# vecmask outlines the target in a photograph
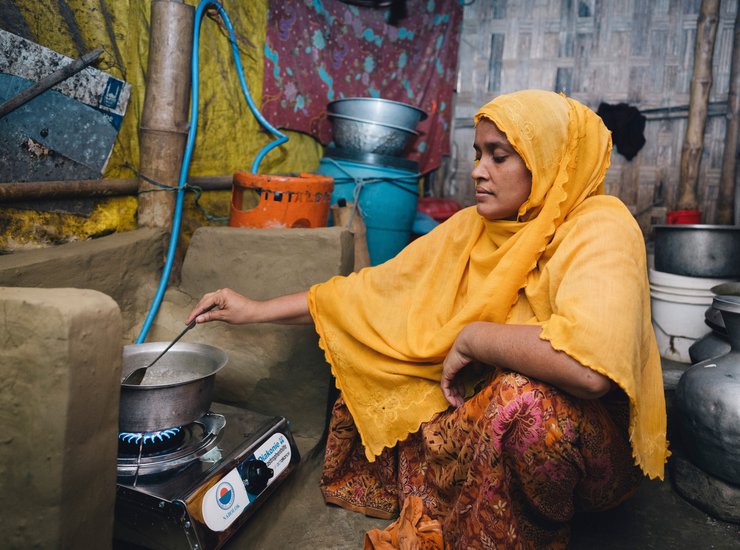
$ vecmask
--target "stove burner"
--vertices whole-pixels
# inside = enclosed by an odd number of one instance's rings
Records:
[[[148,475],[178,470],[203,456],[217,444],[226,421],[224,416],[209,412],[193,423],[182,427],[147,433],[134,433],[122,432],[119,436],[119,451],[117,463],[117,473],[119,477]]]
[[[140,451],[143,454],[150,454],[167,450],[178,447],[182,443],[185,438],[185,431],[180,427],[175,427],[164,430],[153,432],[136,433],[130,432],[123,432],[119,433],[119,442],[118,449],[119,455],[138,455]]]

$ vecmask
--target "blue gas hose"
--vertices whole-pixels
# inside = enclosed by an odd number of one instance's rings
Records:
[[[191,68],[191,113],[188,134],[184,156],[180,171],[169,246],[165,264],[158,288],[139,335],[136,340],[137,345],[144,342],[158,311],[165,293],[173,263],[179,235],[188,173],[197,130],[199,91],[199,42],[201,21],[206,8],[212,6],[217,9],[226,26],[242,92],[252,113],[261,125],[277,138],[261,149],[255,158],[250,169],[251,173],[257,173],[262,159],[273,149],[288,141],[288,137],[270,124],[259,111],[254,103],[246,83],[240,58],[235,34],[230,19],[220,3],[212,0],[203,0],[198,6],[195,13]]]

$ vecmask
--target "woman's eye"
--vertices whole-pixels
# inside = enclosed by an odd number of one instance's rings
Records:
[[[506,160],[507,156],[494,156],[493,158],[494,162],[499,164],[504,162]]]

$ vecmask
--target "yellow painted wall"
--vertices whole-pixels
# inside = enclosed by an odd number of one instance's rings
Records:
[[[132,84],[132,93],[125,117],[104,176],[108,178],[135,178],[139,159],[138,127],[145,94],[149,36],[150,0],[67,0],[63,4],[53,0],[10,0],[21,14],[29,31],[28,39],[75,59],[99,46],[105,51],[94,66]],[[198,129],[190,170],[192,176],[227,175],[239,170],[248,170],[257,153],[270,141],[270,135],[261,129],[244,100],[226,33],[215,20],[203,17],[200,40],[200,92]],[[0,251],[6,252],[28,247],[46,246],[136,228],[136,199],[132,197],[117,197],[100,200],[90,217],[4,208],[0,209]],[[246,81],[256,105],[261,105],[264,47],[268,0],[223,0],[222,4],[237,34]],[[288,132],[289,142],[271,153],[261,162],[260,173],[312,172],[317,169],[321,154],[321,145],[312,138],[300,133]],[[195,208],[192,193],[188,194],[183,222],[185,242],[193,230],[202,224],[215,225],[225,223],[213,218],[228,217],[229,191],[204,192],[199,201],[202,208]],[[186,0],[187,4],[197,6],[198,1]]]

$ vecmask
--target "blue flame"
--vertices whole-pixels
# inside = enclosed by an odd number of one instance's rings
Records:
[[[161,442],[171,439],[181,431],[181,427],[176,427],[154,432],[139,433],[127,432],[120,432],[119,435],[120,440],[126,443],[139,444],[140,442],[144,445],[152,443]]]

